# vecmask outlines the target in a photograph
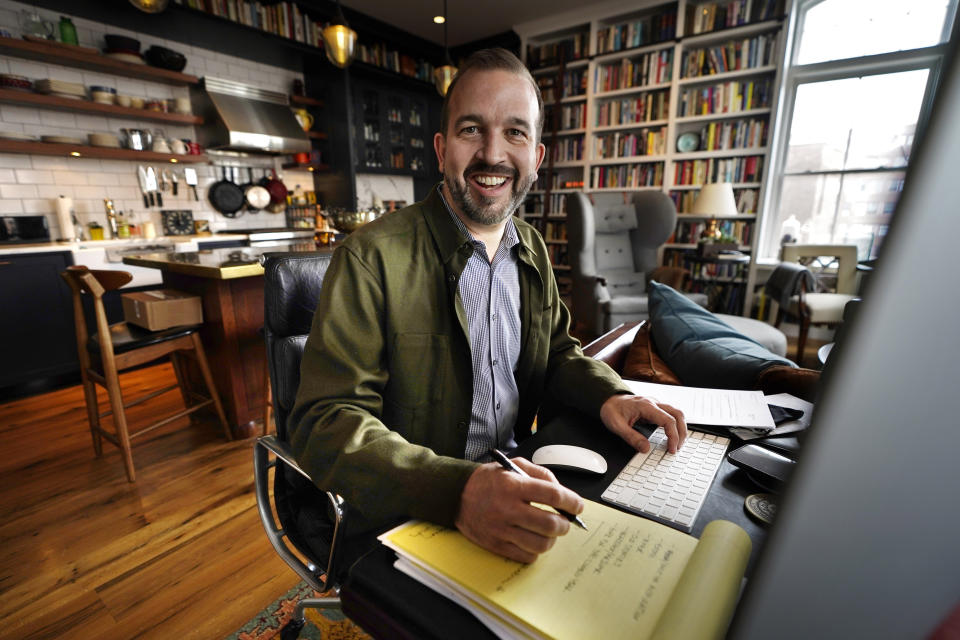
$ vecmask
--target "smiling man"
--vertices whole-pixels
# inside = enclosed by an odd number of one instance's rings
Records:
[[[534,418],[547,398],[600,418],[604,425],[640,450],[650,445],[631,425],[641,419],[663,426],[674,451],[687,435],[682,414],[671,407],[631,395],[610,367],[582,355],[578,342],[569,336],[569,312],[561,302],[544,242],[534,228],[512,216],[534,182],[545,152],[540,136],[544,115],[542,99],[532,76],[514,55],[500,48],[476,52],[462,64],[443,105],[441,130],[433,139],[443,181],[426,200],[376,220],[350,235],[336,250],[327,273],[303,359],[298,400],[290,418],[291,443],[299,461],[321,489],[336,491],[347,500],[353,532],[375,530],[402,518],[416,517],[459,528],[467,537],[489,550],[529,563],[570,529],[568,520],[530,504],[539,503],[579,514],[583,500],[559,484],[548,470],[518,458],[529,478],[505,472],[489,455],[493,448],[509,450],[530,434]]]

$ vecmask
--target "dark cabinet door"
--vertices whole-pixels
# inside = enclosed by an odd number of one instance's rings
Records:
[[[73,313],[70,290],[59,274],[73,262],[70,252],[44,253],[0,256],[0,303],[4,307],[0,317],[0,337],[3,354],[0,370],[0,387],[28,382],[32,379],[65,373],[79,368],[74,333]]]
[[[377,173],[407,175],[417,177],[429,174],[432,149],[432,136],[427,101],[414,95],[398,90],[388,90],[365,83],[356,83],[354,100],[356,122],[355,131],[355,145],[357,149],[357,171],[363,173]]]

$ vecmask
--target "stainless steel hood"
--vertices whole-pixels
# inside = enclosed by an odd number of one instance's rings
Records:
[[[274,92],[219,78],[204,77],[199,85],[190,89],[194,111],[203,118],[204,124],[196,127],[200,144],[208,149],[241,151],[257,153],[284,154],[310,151],[311,147],[309,139],[290,109],[288,95]]]

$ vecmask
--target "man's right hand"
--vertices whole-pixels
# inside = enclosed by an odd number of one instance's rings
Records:
[[[487,463],[477,468],[469,478],[462,492],[460,510],[455,522],[458,529],[469,539],[485,549],[514,560],[526,563],[533,562],[539,555],[552,547],[557,537],[569,532],[570,524],[563,516],[529,504],[535,502],[577,514],[583,511],[583,501],[577,494],[559,484],[550,471],[521,458],[512,460],[531,477],[526,477],[506,471],[497,463]]]

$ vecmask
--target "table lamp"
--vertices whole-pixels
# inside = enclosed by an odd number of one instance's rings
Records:
[[[703,185],[693,204],[691,214],[710,215],[711,217],[700,237],[701,242],[715,242],[720,239],[721,233],[718,227],[718,218],[736,216],[738,212],[731,183],[714,183]]]

